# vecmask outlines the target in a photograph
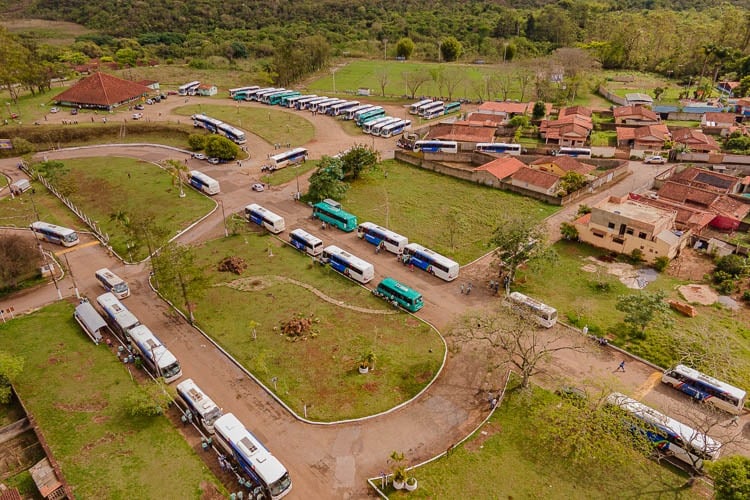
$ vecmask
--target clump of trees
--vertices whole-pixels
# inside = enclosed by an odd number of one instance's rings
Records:
[[[41,263],[41,258],[34,241],[20,236],[16,234],[5,234],[0,237],[0,290],[15,289],[21,281],[33,277],[39,273],[39,267]]]
[[[304,197],[309,201],[316,202],[328,198],[338,200],[342,199],[349,187],[349,183],[357,180],[363,173],[375,169],[380,159],[379,152],[366,145],[359,144],[354,146],[337,158],[325,156],[321,159],[316,170],[310,178],[308,194]]]
[[[737,281],[748,274],[750,267],[748,264],[747,259],[735,254],[731,254],[717,259],[715,268],[712,275],[713,282],[719,292],[725,294],[730,294],[735,290]]]

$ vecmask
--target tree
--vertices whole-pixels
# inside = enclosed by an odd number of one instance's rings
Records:
[[[672,322],[668,315],[670,311],[668,304],[664,300],[666,296],[662,290],[654,293],[646,292],[617,296],[616,310],[626,313],[623,322],[631,328],[633,332],[637,332],[639,337],[645,337],[645,331],[648,326],[656,321],[666,327],[670,326]]]
[[[563,222],[560,227],[560,232],[565,240],[577,241],[579,237],[579,233],[576,226],[569,222]]]
[[[149,417],[158,416],[164,414],[172,400],[161,377],[155,381],[149,381],[144,385],[136,385],[127,396],[125,401],[125,405],[130,416],[135,417]]]
[[[4,351],[0,351],[0,404],[5,404],[9,403],[12,394],[12,390],[11,386],[13,382],[22,371],[24,364],[24,359]]]
[[[424,84],[429,81],[431,78],[428,72],[421,70],[420,71],[406,72],[402,73],[402,77],[411,99],[414,99],[419,89]]]
[[[326,156],[322,156],[318,167],[309,180],[309,188],[307,198],[313,202],[317,202],[327,198],[337,200],[342,198],[349,187],[347,183],[343,181],[344,174],[343,173],[341,160]]]
[[[164,246],[154,258],[159,265],[155,269],[155,275],[158,281],[160,293],[172,298],[180,297],[188,315],[190,323],[194,323],[194,301],[203,295],[209,282],[202,266],[196,262],[195,254],[192,248],[172,242]]]
[[[375,75],[379,85],[381,89],[381,95],[385,98],[385,89],[389,82],[390,78],[390,74],[386,66],[380,66],[376,71]]]
[[[587,184],[587,180],[585,176],[577,172],[573,171],[568,171],[561,177],[560,190],[566,195],[575,192],[582,188]]]
[[[183,188],[183,176],[187,174],[189,170],[188,166],[184,163],[177,160],[170,159],[165,161],[163,166],[173,177],[173,186],[175,179],[179,186],[179,197],[184,199],[185,195]]]
[[[510,313],[506,312],[484,312],[469,314],[450,334],[456,338],[458,345],[471,341],[487,344],[491,350],[488,354],[493,358],[499,355],[501,364],[508,362],[517,368],[522,379],[521,386],[526,389],[529,385],[531,376],[539,372],[539,364],[555,352],[566,350],[581,350],[578,346],[572,344],[560,333],[541,332],[539,326],[530,318],[512,309]]]
[[[396,48],[396,54],[398,57],[402,57],[406,59],[409,59],[413,52],[415,46],[413,41],[409,37],[405,37],[400,39],[397,43]]]
[[[450,36],[442,40],[440,47],[441,55],[443,60],[449,62],[455,61],[461,56],[463,51],[463,46],[454,36]]]
[[[534,105],[532,113],[532,118],[535,120],[540,120],[546,116],[546,107],[543,101],[537,101]]]
[[[208,136],[204,134],[190,134],[188,137],[188,143],[192,151],[199,151],[204,149],[206,144],[206,140]]]
[[[30,240],[24,238],[16,234],[7,233],[0,236],[0,290],[15,288],[18,284],[19,279],[25,279],[33,275],[38,269],[40,262],[40,257],[35,244]]]
[[[34,60],[31,51],[18,42],[17,38],[9,33],[4,27],[0,27],[0,62],[0,84],[8,93],[13,103],[17,102],[20,88],[17,84],[23,81],[25,73],[28,71],[30,62]]]
[[[364,144],[357,144],[348,150],[341,158],[341,165],[344,178],[348,180],[354,180],[358,179],[361,173],[367,171],[372,170],[376,166],[380,159],[379,152]]]
[[[508,285],[513,282],[517,269],[524,263],[534,264],[544,261],[548,264],[554,260],[556,256],[553,249],[547,244],[547,230],[545,225],[534,220],[521,217],[515,218],[506,217],[500,220],[493,232],[489,244],[495,247],[495,254],[500,270],[506,273],[509,279]]]
[[[732,455],[721,459],[713,463],[708,463],[708,469],[714,481],[714,491],[716,500],[740,500],[750,498],[750,458],[740,455]]]
[[[719,258],[716,262],[715,272],[724,272],[733,278],[737,278],[743,276],[749,268],[748,264],[745,258],[736,254],[731,254]]]
[[[448,208],[448,213],[445,219],[446,235],[450,245],[451,249],[455,251],[457,241],[464,231],[469,227],[465,216],[459,208],[452,206]]]
[[[662,87],[656,87],[653,89],[654,99],[658,101],[660,97],[665,91],[666,89]]]
[[[459,85],[464,82],[464,72],[458,68],[453,66],[449,66],[443,71],[442,78],[448,94],[448,100],[452,101],[455,92]]]
[[[206,139],[205,150],[206,154],[210,157],[214,157],[223,160],[227,161],[236,159],[239,152],[239,147],[229,139],[218,135],[211,135]]]

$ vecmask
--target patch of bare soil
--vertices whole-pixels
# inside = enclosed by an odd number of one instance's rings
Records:
[[[708,285],[691,284],[693,285],[683,285],[678,288],[679,293],[690,303],[695,303],[703,305],[710,305],[716,302],[720,296]]]
[[[54,406],[59,409],[64,411],[73,412],[86,412],[88,413],[99,412],[108,406],[107,401],[100,399],[97,401],[92,401],[84,402],[76,404],[72,404],[56,403]]]
[[[711,258],[704,253],[700,253],[690,248],[686,248],[681,252],[680,256],[673,260],[665,271],[669,275],[680,279],[692,281],[703,281],[705,276],[711,273],[715,267]]]
[[[495,422],[489,422],[480,429],[476,437],[466,442],[464,447],[468,452],[473,452],[477,451],[483,447],[484,442],[492,436],[501,432],[502,430],[500,425]]]

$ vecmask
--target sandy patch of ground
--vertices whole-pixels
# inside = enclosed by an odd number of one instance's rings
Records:
[[[691,285],[684,285],[679,287],[678,290],[682,297],[689,303],[695,303],[703,305],[710,305],[714,303],[718,300],[718,294],[713,291],[709,285],[703,285],[693,284]]]
[[[581,267],[583,271],[591,273],[597,272],[603,268],[607,273],[615,276],[627,287],[633,289],[640,289],[645,286],[637,270],[630,264],[618,262],[604,262],[590,256],[585,259],[590,262]]]

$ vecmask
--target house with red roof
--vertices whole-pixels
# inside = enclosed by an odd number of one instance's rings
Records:
[[[212,96],[218,94],[218,89],[216,85],[205,84],[201,83],[195,90],[195,95],[206,96]]]
[[[465,143],[469,143],[469,145],[476,145],[476,143],[483,143],[492,142],[495,136],[496,128],[493,126],[486,127],[479,123],[442,123],[431,127],[427,135],[427,139],[455,141]]]
[[[615,124],[622,124],[643,125],[656,124],[660,123],[660,117],[654,112],[644,106],[633,105],[629,106],[621,106],[613,108],[613,113]]]
[[[544,139],[546,144],[555,144],[565,147],[581,147],[585,145],[593,128],[593,124],[590,109],[582,106],[561,108],[557,120],[541,120],[539,127],[539,135]]]
[[[508,119],[518,115],[532,115],[534,103],[530,102],[521,103],[509,101],[495,102],[497,101],[488,101],[481,104],[475,113],[483,114],[498,115]]]
[[[558,191],[560,183],[560,177],[552,173],[526,167],[519,169],[510,176],[512,185],[547,195],[554,196]]]
[[[703,133],[701,130],[693,128],[684,128],[680,129],[672,130],[672,138],[675,143],[680,144],[686,147],[691,151],[696,152],[710,153],[720,151],[720,146],[714,138]]]
[[[709,127],[727,129],[737,125],[736,116],[734,113],[722,112],[705,112],[701,118],[701,127]]]
[[[572,157],[561,155],[549,157],[542,157],[532,162],[528,167],[552,173],[560,177],[569,172],[575,172],[585,176],[596,170],[595,166],[581,162]]]
[[[634,127],[616,127],[617,141],[617,146],[639,150],[660,150],[664,148],[665,143],[672,138],[669,130],[666,125],[659,124],[633,128]]]
[[[79,81],[71,87],[58,95],[53,99],[57,105],[91,109],[101,109],[110,111],[118,107],[145,97],[151,91],[148,87],[135,82],[121,79],[104,73],[98,72]]]
[[[476,171],[486,171],[502,182],[522,168],[526,168],[525,164],[519,160],[511,156],[505,156],[491,161],[481,166],[474,169]]]

